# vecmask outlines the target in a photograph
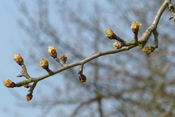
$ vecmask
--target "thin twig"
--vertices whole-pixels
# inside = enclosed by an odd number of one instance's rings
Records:
[[[171,2],[170,0],[168,6],[169,4],[169,11],[171,12],[172,16],[172,17],[174,20],[175,23],[175,14],[174,7]]]
[[[134,39],[137,44],[138,38],[138,32],[137,32],[135,33],[134,34]]]
[[[27,78],[27,79],[31,78],[27,72],[27,69],[25,65],[24,64],[21,66],[23,70],[22,70],[21,74],[23,74],[20,76],[23,76]]]
[[[154,46],[152,47],[157,48],[158,48],[158,34],[157,30],[155,30],[153,31],[154,37]]]
[[[72,63],[73,64],[68,64],[65,66],[59,69],[53,71],[52,70],[53,74],[48,74],[35,78],[30,78],[29,80],[25,80],[20,82],[17,82],[16,85],[18,87],[23,86],[25,84],[32,83],[30,82],[38,81],[42,80],[48,77],[63,71],[70,68],[83,64],[84,64],[92,60],[101,56],[107,55],[109,54],[113,54],[124,51],[128,50],[132,48],[137,47],[133,45],[134,46],[124,47],[120,48],[122,49],[116,49],[107,51],[99,52],[89,57],[78,62]]]
[[[140,44],[139,47],[142,49],[144,47],[148,40],[153,31],[156,29],[159,22],[161,16],[164,11],[168,5],[168,2],[169,4],[170,0],[165,0],[164,2],[158,11],[154,19],[152,24],[143,34],[139,39],[140,42],[144,42],[144,44]]]

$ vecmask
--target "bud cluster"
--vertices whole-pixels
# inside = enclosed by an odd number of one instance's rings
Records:
[[[28,75],[27,70],[24,64],[24,61],[20,54],[14,53],[13,55],[14,61],[22,67],[23,71],[21,73],[23,74],[16,76],[19,77],[23,77],[23,76],[27,78],[29,81],[30,79],[29,84],[30,82],[34,82],[34,84],[32,84],[34,85],[26,84],[26,82],[15,83],[8,79],[4,81],[3,80],[4,86],[5,86],[9,88],[17,87],[22,86],[24,86],[26,88],[30,88],[29,91],[30,93],[26,95],[26,100],[29,101],[31,100],[33,96],[32,94],[36,84],[38,81],[39,80],[33,81],[31,81],[32,78]],[[67,57],[65,54],[61,54],[60,57],[60,59],[57,58],[57,52],[56,50],[57,48],[50,46],[48,46],[48,52],[51,57],[52,57],[63,66],[65,65],[64,63],[66,62],[68,58]],[[49,68],[49,64],[48,60],[44,59],[46,58],[41,58],[41,59],[38,66],[40,66],[46,70],[49,74],[53,75],[53,73]],[[80,77],[80,78],[82,82],[86,82],[86,78],[85,76],[81,74]]]

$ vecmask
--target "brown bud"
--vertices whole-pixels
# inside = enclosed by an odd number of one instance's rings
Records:
[[[51,57],[56,58],[57,58],[57,54],[56,49],[58,49],[51,46],[48,46],[48,52]]]
[[[61,60],[65,63],[67,60],[67,56],[65,54],[61,54],[60,57]]]
[[[17,75],[17,77],[23,77],[23,75]]]
[[[26,88],[29,88],[31,86],[28,84],[22,85]]]
[[[173,17],[172,16],[169,18],[170,21]]]
[[[79,80],[82,82],[86,82],[86,76],[82,74],[79,75]]]
[[[33,95],[30,93],[26,95],[26,100],[29,101],[33,98]]]

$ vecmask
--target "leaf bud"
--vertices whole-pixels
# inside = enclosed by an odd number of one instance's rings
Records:
[[[33,98],[33,97],[32,93],[30,93],[26,95],[26,100],[29,101]]]
[[[145,53],[144,54],[148,55],[152,53],[153,52],[155,48],[151,46],[148,46],[143,49],[141,50]]]
[[[114,41],[113,46],[115,49],[120,49],[121,47],[121,43],[119,42],[115,42]]]
[[[106,37],[110,39],[115,39],[116,37],[115,33],[110,29],[105,29],[107,30],[104,30]]]
[[[139,26],[143,25],[140,23],[141,24],[138,23],[134,20],[131,24],[130,26],[133,32],[136,33],[139,31]]]
[[[56,58],[57,58],[57,54],[56,49],[59,47],[55,48],[51,46],[48,46],[48,52],[51,57]]]
[[[39,63],[38,68],[40,66],[45,69],[48,69],[49,64],[47,60],[43,58],[42,57]]]
[[[4,82],[3,80],[4,86],[5,86],[9,88],[14,88],[15,87],[15,83],[8,79],[7,78]]]
[[[60,57],[61,60],[65,63],[67,60],[67,56],[65,54],[61,54]]]
[[[13,56],[15,62],[16,60],[17,64],[22,65],[24,64],[23,59],[20,54],[14,53]]]
[[[79,75],[79,80],[82,82],[86,82],[86,76],[82,74]]]

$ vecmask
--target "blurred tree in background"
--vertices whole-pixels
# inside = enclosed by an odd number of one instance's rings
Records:
[[[175,32],[175,26],[174,22],[168,19],[171,15],[167,8],[160,20],[157,30],[159,34],[159,48],[149,56],[145,55],[138,47],[128,51],[112,55],[109,55],[98,58],[84,65],[84,73],[87,78],[87,83],[79,82],[77,73],[80,68],[77,67],[69,69],[54,76],[54,80],[56,83],[58,77],[62,77],[64,80],[61,86],[50,82],[48,77],[47,81],[52,89],[53,95],[46,95],[48,93],[35,95],[35,97],[41,95],[40,100],[33,100],[30,106],[37,108],[41,108],[43,116],[49,116],[49,113],[55,113],[55,116],[70,117],[159,117],[175,117],[175,63],[174,59],[175,53]],[[32,51],[26,52],[30,58],[34,60],[34,64],[39,61],[40,57],[48,57],[47,48],[50,45],[58,48],[58,52],[60,55],[64,53],[68,56],[68,63],[72,63],[88,57],[98,52],[113,49],[112,45],[114,41],[112,41],[106,38],[103,29],[112,29],[115,33],[126,41],[130,41],[133,40],[133,34],[130,25],[133,20],[135,20],[142,23],[139,33],[139,37],[151,24],[157,12],[164,0],[153,1],[145,0],[124,0],[120,1],[112,0],[103,0],[99,1],[93,0],[86,1],[78,0],[56,0],[52,1],[46,0],[42,0],[30,1],[35,6],[34,9],[29,8],[25,1],[19,0],[16,4],[23,16],[18,22],[22,29],[27,35],[28,40],[25,39],[24,43],[28,43],[28,47]],[[60,68],[59,64],[54,64],[55,61],[50,58],[49,61],[53,61],[52,66],[55,69]],[[153,43],[153,37],[151,36],[147,45]],[[41,89],[43,87],[39,84]]]

